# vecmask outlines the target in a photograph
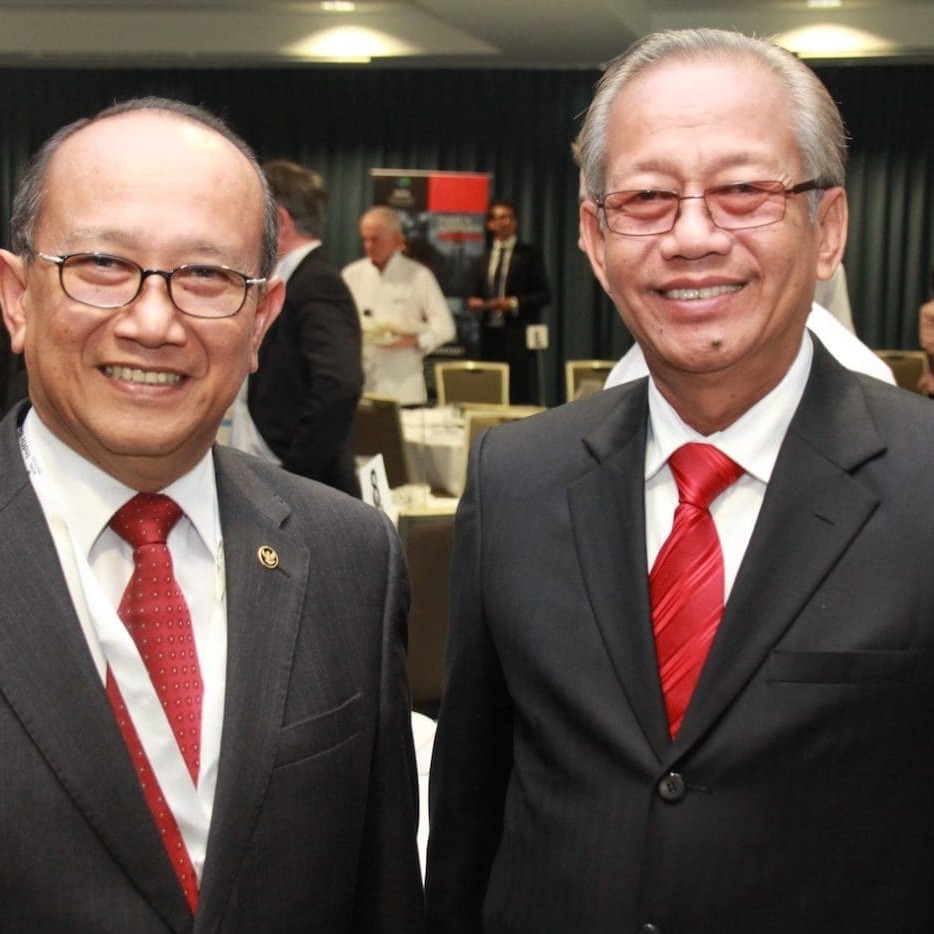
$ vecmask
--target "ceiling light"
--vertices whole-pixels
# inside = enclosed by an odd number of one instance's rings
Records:
[[[356,8],[355,3],[350,0],[322,0],[321,5],[322,10],[330,12],[353,12]]]
[[[806,0],[805,7],[812,9],[825,9],[838,8],[842,6],[842,0]]]

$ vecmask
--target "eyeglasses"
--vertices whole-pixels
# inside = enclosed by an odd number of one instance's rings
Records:
[[[788,197],[802,193],[832,187],[831,183],[817,180],[807,180],[787,189],[780,181],[748,181],[710,187],[697,195],[681,195],[676,191],[647,189],[615,192],[609,194],[595,204],[603,211],[607,227],[615,233],[630,236],[648,236],[666,233],[672,230],[680,213],[681,201],[703,199],[712,223],[720,229],[735,230],[763,227],[781,221],[784,216]]]
[[[58,266],[60,285],[65,295],[77,302],[101,309],[118,309],[133,303],[141,292],[144,280],[153,274],[165,280],[169,297],[176,308],[184,314],[198,318],[222,318],[235,316],[243,308],[250,286],[265,284],[266,278],[252,278],[235,270],[222,266],[195,264],[185,264],[170,270],[146,269],[130,259],[103,253],[78,253],[55,255],[38,252],[36,256]]]

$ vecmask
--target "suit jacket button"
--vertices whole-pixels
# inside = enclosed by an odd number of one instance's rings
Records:
[[[682,776],[677,773],[671,772],[662,778],[659,783],[657,788],[659,796],[665,801],[669,803],[677,803],[683,800],[686,795],[686,785]]]

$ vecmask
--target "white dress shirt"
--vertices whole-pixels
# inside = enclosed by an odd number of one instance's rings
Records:
[[[450,308],[433,274],[426,266],[397,252],[381,271],[366,257],[344,267],[342,275],[351,292],[360,315],[364,339],[365,392],[396,397],[404,404],[417,404],[426,402],[427,392],[423,370],[423,357],[440,345],[454,339],[456,331]],[[368,335],[417,335],[418,348],[395,349],[381,346],[368,339]]]
[[[513,236],[503,241],[499,240],[494,241],[491,253],[488,269],[488,277],[490,292],[492,296],[496,269],[499,263],[499,257],[502,252],[502,270],[497,298],[505,297],[505,285],[514,248],[518,237]]]
[[[668,458],[676,449],[689,442],[711,443],[744,469],[744,474],[711,503],[710,510],[720,540],[724,563],[725,600],[729,595],[752,534],[781,445],[804,390],[810,370],[814,347],[806,330],[799,351],[785,376],[775,388],[727,428],[708,436],[703,436],[684,423],[650,378],[648,392],[649,414],[645,469],[646,548],[649,570],[671,530],[678,501],[677,485],[667,463]]]
[[[132,547],[108,526],[113,514],[137,493],[91,463],[54,436],[32,408],[26,416],[21,434],[21,449],[32,483],[48,523],[75,611],[103,686],[110,666],[164,795],[177,821],[199,880],[202,872],[216,785],[224,706],[227,646],[224,557],[212,455],[209,451],[192,470],[161,492],[178,502],[184,513],[167,538],[175,573],[189,608],[203,684],[200,774],[194,789],[179,752],[177,756],[150,752],[150,748],[179,749],[159,704],[155,714],[144,693],[129,687],[142,664],[134,644],[115,613],[134,568]],[[111,649],[113,628],[118,625],[123,644]],[[126,688],[121,681],[120,670],[131,671]],[[135,653],[135,658],[120,658],[120,652]]]

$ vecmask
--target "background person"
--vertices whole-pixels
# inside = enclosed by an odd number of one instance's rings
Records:
[[[366,256],[345,266],[342,273],[357,305],[364,334],[364,392],[397,397],[402,404],[423,404],[427,399],[423,359],[437,347],[453,339],[456,331],[452,314],[435,277],[426,266],[402,254],[404,242],[399,215],[390,207],[376,206],[365,212],[360,221],[361,242]]]
[[[363,383],[361,330],[357,311],[347,286],[323,250],[321,238],[326,216],[327,192],[322,177],[306,167],[284,160],[273,160],[262,166],[276,202],[279,225],[277,277],[286,282],[286,295],[282,313],[271,327],[259,351],[259,367],[248,383],[249,415],[274,456],[286,470],[320,481],[355,496],[360,496],[352,442],[353,422]]]
[[[488,432],[474,448],[456,525],[446,679],[433,762],[427,891],[432,931],[596,932],[824,932],[929,931],[933,918],[934,818],[918,806],[917,775],[933,771],[934,583],[924,560],[934,534],[934,505],[917,493],[929,482],[927,462],[916,453],[934,447],[934,414],[925,400],[841,367],[805,328],[816,280],[832,274],[846,241],[845,133],[828,90],[804,64],[768,41],[706,29],[651,34],[609,65],[589,109],[580,137],[588,197],[581,207],[583,237],[593,270],[642,348],[651,376]]]
[[[150,98],[126,102],[61,129],[37,154],[13,202],[12,252],[0,251],[0,302],[14,352],[26,354],[30,396],[0,423],[0,748],[4,749],[0,815],[2,927],[48,931],[413,931],[421,928],[422,902],[415,838],[417,794],[404,651],[408,591],[398,539],[379,512],[341,494],[211,442],[283,301],[283,283],[269,279],[277,251],[274,203],[252,152],[217,117],[178,101]]]
[[[517,240],[518,220],[514,202],[504,199],[490,201],[487,216],[487,228],[492,237],[491,246],[479,259],[471,296],[467,300],[467,308],[480,318],[480,355],[483,360],[507,362],[510,367],[510,402],[514,404],[531,404],[539,401],[534,351],[527,348],[526,327],[541,322],[542,310],[550,303],[551,296],[542,254],[537,246]]]

